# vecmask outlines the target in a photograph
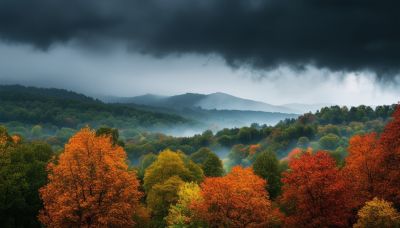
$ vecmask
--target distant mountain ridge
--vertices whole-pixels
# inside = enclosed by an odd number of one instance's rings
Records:
[[[120,103],[129,103],[149,106],[169,108],[180,110],[190,108],[200,108],[208,110],[229,110],[254,111],[288,113],[293,113],[300,114],[311,111],[313,112],[327,105],[325,104],[315,104],[309,105],[296,103],[284,105],[274,105],[259,101],[241,98],[229,94],[218,92],[215,93],[207,94],[187,93],[173,96],[162,96],[150,94],[133,97],[112,97],[102,99],[107,102]]]
[[[51,88],[42,88],[30,86],[24,86],[15,84],[17,85],[0,85],[0,93],[3,99],[6,96],[11,96],[18,95],[21,100],[23,97],[27,97],[30,99],[37,98],[58,99],[70,100],[74,101],[87,102],[95,102],[99,103],[101,101],[85,95],[68,90],[63,89]]]
[[[155,104],[160,101],[166,98],[167,98],[167,96],[163,96],[151,94],[146,94],[142,95],[133,97],[117,97],[111,96],[101,97],[100,99],[108,103],[127,103],[131,104],[131,103],[135,104],[144,105]]]
[[[120,103],[134,107],[152,111],[173,114],[197,121],[204,124],[206,129],[219,130],[225,128],[230,128],[248,126],[254,123],[260,124],[275,125],[281,120],[295,118],[298,116],[293,110],[283,107],[271,105],[266,103],[239,98],[225,93],[200,94],[194,93],[186,93],[181,95],[169,96],[162,96],[149,94],[133,97],[122,97],[124,98],[113,97],[103,98],[104,102]]]
[[[240,98],[224,93],[216,92],[218,93],[213,93],[208,95],[203,99],[199,101],[196,105],[205,109],[229,110],[236,110],[257,111],[272,112],[289,113],[293,113],[296,111],[282,106],[273,105],[258,101],[247,99]]]
[[[116,126],[120,124],[121,128],[130,124],[131,128],[140,128],[145,129],[155,128],[159,126],[165,127],[169,127],[182,124],[191,124],[192,121],[177,115],[152,111],[147,111],[127,105],[119,104],[107,104],[99,100],[75,92],[62,89],[29,87],[18,85],[0,85],[0,123],[15,121],[26,124],[48,124],[60,127],[80,128],[86,125],[97,126],[112,124]]]

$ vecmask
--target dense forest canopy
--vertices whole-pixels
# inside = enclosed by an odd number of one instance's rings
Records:
[[[319,111],[313,114],[307,113],[295,119],[287,119],[273,126],[254,124],[248,127],[225,129],[219,131],[215,133],[208,131],[189,137],[173,137],[160,134],[143,133],[139,136],[126,140],[126,148],[129,156],[133,161],[142,155],[151,152],[156,153],[168,148],[175,150],[181,150],[188,154],[194,153],[203,147],[209,147],[220,155],[221,158],[230,158],[229,162],[236,164],[248,165],[252,163],[251,147],[259,151],[267,150],[272,151],[277,154],[280,159],[287,156],[290,151],[296,147],[305,148],[310,147],[316,150],[322,149],[328,150],[338,159],[343,159],[347,152],[348,141],[351,136],[373,131],[377,132],[381,132],[394,110],[395,105],[389,106],[378,106],[374,109],[368,106],[351,107],[351,108],[335,106],[323,108]]]
[[[0,227],[38,227],[42,224],[49,227],[79,226],[170,227],[245,227],[249,226],[272,227],[348,227],[353,224],[360,228],[372,223],[374,227],[395,227],[399,225],[400,195],[398,181],[400,176],[398,148],[400,120],[400,108],[396,105],[345,107],[336,106],[326,107],[314,113],[306,113],[296,118],[284,119],[274,126],[256,124],[239,128],[227,128],[214,132],[210,130],[187,137],[176,137],[150,131],[150,126],[162,125],[191,124],[190,120],[174,115],[153,112],[117,104],[106,104],[92,98],[63,90],[51,89],[46,90],[19,86],[2,86],[0,90],[0,117],[4,127],[0,127]],[[374,210],[384,210],[383,214],[374,214]],[[127,134],[131,127],[134,133]]]
[[[158,129],[173,128],[180,125],[182,129],[195,128],[198,123],[171,113],[159,112],[154,108],[132,107],[132,105],[116,104],[106,104],[100,101],[74,92],[57,89],[46,89],[31,87],[16,86],[0,86],[0,120],[12,134],[18,134],[29,140],[42,140],[53,146],[54,150],[60,150],[67,141],[77,130],[88,125],[94,128],[112,128],[118,131],[118,135],[124,143],[131,163],[136,165],[143,155],[150,153],[157,153],[165,149],[180,150],[187,154],[191,154],[206,146],[216,152],[224,161],[225,169],[240,164],[246,166],[250,165],[254,160],[250,150],[264,151],[265,150],[273,151],[280,158],[286,157],[292,149],[297,147],[329,150],[339,161],[345,157],[349,138],[353,135],[372,131],[380,132],[394,110],[394,105],[390,106],[386,105],[373,108],[368,106],[348,107],[333,106],[323,108],[315,113],[307,113],[295,118],[289,118],[281,121],[275,126],[255,124],[246,127],[208,131],[188,137],[174,137],[154,132]],[[223,117],[223,110],[211,110],[206,113],[218,112],[218,115]],[[194,115],[201,115],[202,111],[186,110]]]
[[[176,115],[138,109],[124,105],[114,104],[106,104],[100,101],[74,92],[58,89],[49,89],[31,87],[17,86],[0,86],[0,121],[9,128],[12,132],[17,133],[27,138],[37,138],[48,137],[58,135],[62,145],[75,131],[87,125],[97,128],[104,125],[117,128],[121,130],[126,130],[126,135],[134,135],[141,130],[152,130],[175,126],[193,125],[193,121],[187,119]]]
[[[400,0],[140,0],[42,0],[36,1],[0,0],[0,228],[245,228],[400,228]]]
[[[31,142],[7,131],[4,127],[0,127],[0,226],[5,227],[38,227],[42,224],[48,227],[109,226],[138,227],[346,227],[396,227],[400,226],[399,213],[400,205],[399,176],[400,107],[395,111],[396,106],[379,107],[374,110],[361,106],[352,110],[369,115],[356,115],[360,122],[355,122],[351,114],[340,120],[340,124],[329,118],[336,112],[351,113],[345,108],[326,108],[315,114],[306,114],[295,120],[286,120],[273,127],[255,125],[238,129],[226,129],[214,134],[210,130],[194,137],[178,138],[156,135],[150,143],[165,142],[166,149],[145,149],[137,166],[127,161],[132,154],[132,146],[140,146],[140,141],[127,141],[121,140],[117,129],[103,127],[95,130],[85,127],[72,136],[62,151],[55,152],[47,142]],[[218,140],[222,136],[236,138],[225,159],[221,160],[215,153],[215,148],[223,147]],[[281,143],[296,138],[297,142],[292,151],[280,160],[275,153],[288,144]],[[142,135],[144,142],[155,134]],[[191,153],[190,147],[198,150]]]
[[[144,127],[153,127],[159,125],[167,125],[185,123],[187,120],[178,116],[151,112],[140,110],[130,107],[119,105],[105,104],[100,101],[83,95],[68,91],[59,89],[45,89],[32,87],[14,86],[0,86],[0,100],[1,104],[0,121],[4,122],[13,121],[29,124],[50,124],[59,127],[69,127],[74,128],[88,124],[94,124],[98,125],[107,123],[122,126],[121,122],[126,121],[133,126]]]

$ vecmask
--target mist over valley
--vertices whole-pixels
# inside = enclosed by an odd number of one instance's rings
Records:
[[[0,228],[86,227],[167,228],[317,228],[321,227],[354,228],[400,228],[400,0],[174,0],[0,0]]]

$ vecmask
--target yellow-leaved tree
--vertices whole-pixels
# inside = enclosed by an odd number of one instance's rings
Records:
[[[196,223],[193,219],[194,214],[190,207],[192,202],[199,201],[201,200],[201,190],[198,184],[192,182],[186,183],[180,186],[178,193],[178,200],[176,204],[170,206],[169,213],[166,219],[169,227],[181,227],[190,226],[197,227],[201,225]]]
[[[400,227],[400,215],[392,205],[392,203],[379,199],[375,197],[373,200],[366,202],[365,206],[360,209],[358,213],[359,218],[357,223],[352,227],[357,228],[373,228],[377,227],[384,228],[393,228]]]
[[[151,212],[152,216],[152,225],[155,227],[166,227],[166,222],[164,218],[168,215],[168,211],[171,205],[177,204],[178,198],[178,191],[180,186],[187,182],[194,182],[199,183],[204,177],[202,169],[183,154],[171,151],[172,150],[165,150],[159,154],[156,160],[146,169],[144,179],[144,185],[147,195],[147,200],[146,198],[147,205]]]

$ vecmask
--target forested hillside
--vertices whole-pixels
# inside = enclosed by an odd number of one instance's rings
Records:
[[[239,128],[244,126],[248,126],[254,123],[258,123],[261,125],[269,125],[271,126],[277,124],[280,120],[296,118],[300,115],[295,114],[271,112],[253,111],[231,110],[215,110],[217,109],[210,110],[199,108],[191,108],[175,109],[140,105],[130,104],[129,105],[138,109],[177,115],[181,116],[188,119],[194,120],[202,124],[198,128],[194,127],[188,129],[195,133],[201,132],[205,129],[209,129],[214,131],[218,131],[227,128]],[[183,136],[173,131],[168,132],[167,128],[164,132],[167,134]]]
[[[129,135],[134,135],[143,130],[158,130],[169,127],[177,127],[187,125],[193,126],[194,122],[173,114],[169,114],[150,111],[146,111],[125,105],[113,104],[106,104],[100,101],[74,92],[58,89],[47,89],[31,87],[17,86],[0,86],[0,122],[7,126],[11,132],[19,134],[27,138],[40,138],[58,135],[62,143],[68,138],[77,130],[87,125],[96,128],[104,125],[117,128]]]
[[[59,89],[44,89],[32,87],[14,86],[0,86],[0,121],[4,122],[13,121],[30,124],[38,124],[36,123],[51,124],[60,127],[74,127],[82,126],[89,123],[98,126],[102,124],[109,123],[118,127],[124,125],[135,125],[139,127],[153,127],[159,125],[167,125],[184,123],[186,120],[178,116],[142,111],[134,108],[121,105],[104,104],[103,102],[83,95],[68,91]]]
[[[400,228],[400,0],[167,0],[40,0],[36,1],[0,0],[0,228]]]
[[[284,121],[273,127],[255,125],[238,129],[226,129],[215,134],[209,131],[193,137],[176,138],[158,134],[144,134],[125,141],[119,138],[118,129],[102,128],[95,130],[85,127],[72,136],[61,151],[55,151],[45,142],[30,142],[17,135],[10,134],[5,127],[0,127],[0,227],[79,227],[83,226],[112,227],[205,227],[311,227],[398,227],[400,223],[399,157],[400,125],[400,108],[393,106],[378,106],[375,110],[365,106],[348,109],[344,107],[325,108],[314,114],[308,113],[296,119]],[[227,151],[226,159],[220,160],[222,147]],[[135,164],[129,161],[140,155],[139,163]],[[290,154],[283,153],[290,148]],[[342,116],[337,118],[339,112]]]
[[[374,109],[367,106],[351,107],[351,108],[335,106],[323,108],[314,114],[308,113],[298,117],[289,114],[220,110],[188,109],[178,112],[167,109],[159,109],[146,106],[135,106],[119,104],[107,104],[89,97],[69,91],[57,89],[46,89],[18,86],[0,86],[0,120],[12,134],[18,134],[27,139],[42,140],[59,149],[78,130],[87,125],[94,128],[107,127],[118,129],[120,138],[125,141],[128,154],[131,162],[136,163],[142,155],[149,153],[156,153],[165,149],[181,150],[188,154],[194,153],[203,147],[207,147],[218,153],[225,162],[226,168],[236,164],[249,165],[254,159],[248,153],[250,146],[260,151],[265,150],[273,151],[280,158],[286,157],[290,151],[297,147],[309,147],[329,150],[339,159],[343,159],[346,154],[349,137],[355,134],[372,131],[380,132],[393,111],[393,106],[379,106]],[[187,131],[192,129],[194,133],[200,129],[199,122],[207,123],[211,118],[222,126],[227,123],[233,124],[234,120],[240,119],[248,121],[241,124],[247,127],[225,129],[214,132],[220,127],[211,124],[207,126],[215,131],[209,131],[189,137],[174,137],[155,132],[159,129],[169,133]],[[249,124],[253,122],[266,122],[271,119],[277,122],[286,116],[286,119],[274,126],[269,125]],[[197,119],[197,123],[187,119]],[[179,116],[174,114],[182,114],[186,119]],[[238,151],[247,151],[244,155]]]
[[[282,121],[274,126],[262,125],[254,124],[247,127],[227,129],[220,130],[214,134],[210,131],[190,137],[173,137],[161,134],[144,133],[139,136],[130,139],[126,141],[127,151],[132,161],[136,161],[141,155],[151,152],[157,152],[169,148],[175,150],[181,150],[188,154],[194,153],[203,147],[207,147],[219,154],[221,158],[226,159],[226,165],[229,166],[240,164],[245,165],[250,165],[254,159],[253,153],[257,151],[262,151],[267,150],[276,153],[279,158],[285,158],[294,148],[308,148],[328,150],[339,160],[343,160],[347,153],[348,142],[350,137],[356,134],[361,134],[373,131],[377,132],[381,132],[384,126],[389,119],[394,110],[395,105],[390,106],[378,106],[374,109],[367,106],[350,107],[352,108],[335,106],[323,108],[319,111],[313,114],[307,113],[295,119],[293,118]],[[256,151],[251,152],[249,151],[256,149]]]
[[[345,107],[333,106],[324,108],[314,113],[308,113],[283,120],[275,125],[260,125],[255,123],[245,127],[223,129],[215,132],[208,130],[190,137],[176,137],[154,132],[158,127],[195,126],[193,122],[172,114],[156,112],[149,107],[109,104],[69,91],[53,89],[44,89],[16,86],[2,86],[0,90],[0,117],[5,127],[0,127],[0,227],[39,227],[43,225],[51,227],[74,227],[83,225],[137,227],[246,227],[250,224],[261,227],[351,227],[362,227],[373,222],[374,227],[395,227],[400,224],[398,211],[400,203],[398,179],[400,171],[396,163],[399,137],[400,108],[396,105]],[[224,110],[200,110],[194,111],[186,110],[186,116],[201,116],[205,118],[214,112],[224,119]],[[370,219],[374,210],[384,210],[386,214],[377,219]],[[225,119],[232,115],[232,111],[227,111]],[[321,204],[315,201],[314,194],[318,197]],[[233,211],[227,214],[221,212],[227,210]],[[243,111],[235,111],[237,116]]]
[[[206,129],[219,130],[225,127],[239,127],[249,125],[254,122],[272,125],[284,119],[298,117],[294,114],[231,110],[207,110],[199,108],[191,108],[179,109],[155,107],[121,103],[104,103],[99,100],[67,90],[29,87],[16,85],[12,86],[0,86],[0,122],[8,128],[10,132],[19,134],[29,139],[41,139],[50,138],[51,143],[61,146],[75,131],[87,125],[96,128],[106,126],[119,129],[121,137],[128,138],[149,131],[175,135],[192,135]]]

